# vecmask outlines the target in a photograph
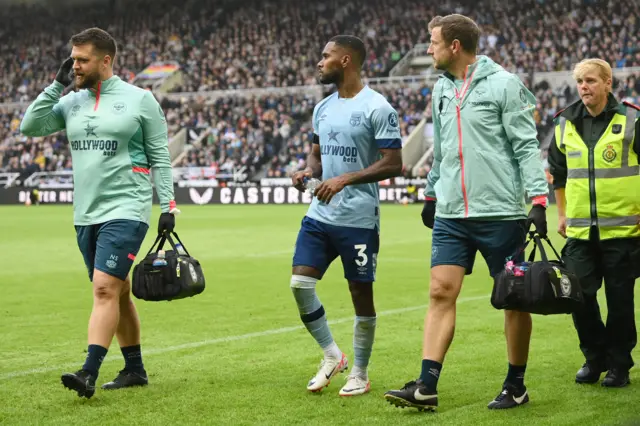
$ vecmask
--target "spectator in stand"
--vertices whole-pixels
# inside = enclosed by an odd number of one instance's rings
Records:
[[[300,124],[309,120],[316,99],[312,96],[301,94],[277,97],[272,95],[258,98],[220,98],[211,105],[199,105],[196,112],[191,109],[180,117],[181,125],[194,130],[202,140],[185,153],[185,165],[193,167],[207,167],[215,163],[221,171],[231,172],[238,167],[245,167],[250,174],[254,173],[271,158],[278,153],[286,140],[295,139]],[[167,117],[172,116],[177,109],[170,109],[167,113]]]
[[[36,5],[4,7],[0,23],[3,32],[0,47],[0,102],[28,101],[33,99],[52,77],[50,71],[65,58],[64,41],[79,28],[96,25],[106,28],[126,42],[119,46],[120,57],[114,71],[127,82],[154,61],[175,60],[183,67],[187,80],[175,90],[188,91],[305,85],[315,83],[315,66],[323,40],[336,33],[353,33],[363,36],[369,53],[363,72],[368,77],[385,76],[398,61],[417,44],[429,42],[426,27],[428,17],[452,12],[463,13],[479,22],[483,31],[479,49],[511,72],[552,71],[570,69],[572,64],[587,56],[601,56],[617,67],[640,66],[640,6],[636,0],[574,0],[562,2],[546,0],[524,0],[517,2],[494,2],[490,0],[466,0],[425,3],[417,0],[355,0],[348,3],[332,0],[312,4],[293,0],[250,1],[222,4],[200,0],[191,1],[188,7],[176,0],[130,0],[113,10],[109,4],[95,4],[80,16],[62,7],[54,9]]]
[[[631,74],[626,78],[622,80],[615,79],[613,86],[614,91],[619,99],[621,99],[621,102],[624,101],[635,104],[640,104],[640,74]]]
[[[162,101],[171,135],[186,127],[193,140],[180,164],[184,167],[214,167],[219,171],[231,172],[236,167],[245,166],[249,174],[255,173],[264,165],[268,165],[267,177],[284,177],[305,166],[305,158],[311,147],[310,112],[317,97],[302,95],[271,96],[256,98],[220,98],[209,106],[202,97],[193,101],[176,102]],[[64,132],[45,138],[26,138],[18,134],[13,123],[18,122],[22,112],[0,115],[0,170],[7,170],[11,159],[17,157],[13,164],[18,163],[20,168],[25,167],[29,158],[36,159],[39,150],[44,157],[44,170],[71,170],[71,161]],[[386,96],[399,114],[402,138],[407,137],[425,114],[430,114],[431,91],[428,86],[411,87],[403,85],[385,87],[381,86],[376,88]],[[550,129],[553,115],[573,98],[573,92],[562,89],[553,92],[544,81],[537,86],[536,95],[539,101],[536,118],[539,133],[543,134]],[[428,168],[423,168],[418,175],[426,175]]]
[[[385,96],[398,113],[401,133],[403,139],[409,135],[424,116],[424,112],[430,103],[431,91],[427,85],[412,87],[406,85],[384,86],[374,88]],[[284,155],[273,155],[267,173],[267,177],[278,177],[287,176],[296,171],[306,167],[306,158],[311,149],[312,133],[309,122],[300,128],[300,132],[288,140]]]
[[[640,66],[640,7],[635,0],[595,0],[494,2],[490,0],[429,1],[407,0],[356,0],[346,3],[334,0],[311,4],[293,0],[249,1],[223,4],[194,0],[185,5],[177,0],[130,0],[113,10],[110,2],[93,5],[80,16],[63,7],[52,8],[39,5],[6,6],[0,18],[0,103],[30,101],[52,80],[51,69],[56,69],[66,53],[65,40],[78,29],[98,24],[124,40],[114,71],[127,82],[154,61],[175,60],[182,65],[186,81],[175,91],[189,91],[302,85],[315,83],[315,66],[323,40],[338,32],[362,35],[369,53],[363,71],[366,77],[387,76],[392,67],[416,44],[428,42],[426,23],[434,14],[463,13],[476,20],[483,29],[479,49],[509,71],[522,73],[568,69],[585,56],[601,56],[617,67]],[[200,145],[192,146],[181,164],[211,167],[224,172],[243,165],[252,173],[268,164],[268,176],[285,176],[302,166],[310,146],[308,118],[311,100],[304,102],[281,95],[250,102],[230,99],[207,105],[205,95],[192,102],[164,102],[170,136],[185,128],[200,134],[209,132]],[[46,170],[71,170],[71,161],[64,134],[35,139],[21,137],[14,131],[23,111],[0,109],[0,171],[23,169],[28,166]],[[430,87],[378,87],[399,112],[402,137],[406,138],[430,106]],[[552,116],[576,97],[567,86],[554,91],[543,82],[532,89],[539,101],[535,120],[540,135],[546,135],[552,127]],[[619,99],[640,103],[640,82],[636,74],[613,84]],[[273,111],[256,113],[256,109]]]

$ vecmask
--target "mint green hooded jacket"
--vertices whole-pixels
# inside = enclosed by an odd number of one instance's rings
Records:
[[[441,76],[434,87],[432,101],[434,132],[434,159],[425,191],[425,197],[437,199],[436,218],[495,218],[514,219],[527,217],[525,197],[533,198],[548,195],[548,184],[545,177],[533,114],[535,109],[536,99],[515,74],[508,72],[486,56],[478,56],[478,60],[468,68],[464,81],[459,90],[451,74],[446,73]]]

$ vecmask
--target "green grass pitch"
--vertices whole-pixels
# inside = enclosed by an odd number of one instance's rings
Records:
[[[151,381],[147,388],[110,392],[99,390],[91,400],[81,399],[60,385],[60,373],[79,369],[85,357],[87,322],[92,302],[91,289],[75,239],[70,206],[0,206],[0,259],[2,275],[0,301],[0,424],[134,424],[307,425],[514,424],[519,425],[630,424],[640,422],[640,371],[631,370],[632,385],[622,390],[576,385],[572,379],[583,362],[570,316],[534,316],[534,330],[526,381],[532,399],[528,405],[503,412],[488,411],[486,404],[499,392],[507,366],[502,313],[490,307],[491,284],[484,261],[478,256],[474,274],[466,279],[459,301],[456,335],[445,363],[439,386],[440,409],[434,414],[392,407],[381,397],[386,390],[400,386],[419,375],[423,324],[429,285],[430,232],[420,224],[420,206],[384,205],[382,209],[382,234],[375,294],[379,320],[370,370],[372,389],[367,396],[343,399],[337,395],[347,376],[341,374],[320,394],[309,394],[304,387],[315,371],[323,354],[301,325],[289,285],[291,256],[297,231],[307,206],[184,206],[176,228],[188,249],[201,261],[208,281],[206,291],[195,298],[167,303],[136,302],[141,316],[144,360]],[[353,362],[352,335],[354,313],[340,263],[336,261],[319,287],[319,296],[326,309],[336,341]],[[124,362],[115,340],[100,373],[98,385],[113,378]],[[555,209],[549,209],[549,229],[555,234]],[[151,231],[141,250],[146,251],[154,238]],[[602,290],[602,311],[607,313]],[[553,238],[560,250],[563,241]]]

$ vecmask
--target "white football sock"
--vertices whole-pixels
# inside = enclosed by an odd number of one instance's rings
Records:
[[[334,341],[328,346],[323,349],[324,350],[325,358],[332,358],[340,360],[342,357],[342,352]]]
[[[362,378],[366,380],[368,380],[368,374],[367,367],[363,367],[355,366],[351,369],[350,375],[355,375]]]

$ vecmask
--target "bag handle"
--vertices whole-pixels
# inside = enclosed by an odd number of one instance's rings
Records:
[[[180,239],[177,233],[175,232],[171,232],[173,233],[168,233],[166,234],[166,238],[169,242],[174,250],[177,252],[176,246],[172,238],[171,239],[171,234],[173,234],[178,242],[182,247],[184,251],[187,256],[191,257],[188,251]]]
[[[543,237],[545,238],[541,238],[545,241],[546,241],[549,246],[553,251],[555,255],[557,260],[562,264],[564,265],[564,261],[562,260],[561,256],[555,248],[552,243],[548,236]]]
[[[158,246],[156,250],[156,254],[160,249],[161,251],[163,244],[164,246],[165,239],[164,235],[159,233],[156,238],[156,239],[150,248],[147,254],[147,256],[151,254],[154,250],[157,244]]]
[[[536,248],[539,248],[541,256],[542,261],[547,262],[549,261],[546,251],[543,246],[542,242],[544,239],[549,246],[553,251],[557,260],[564,266],[564,262],[559,254],[548,237],[549,236],[542,237],[535,233],[530,231],[530,239],[533,239],[534,243],[534,247],[529,257],[529,262],[533,262],[535,258],[535,254]]]
[[[546,251],[543,246],[542,240],[546,241],[553,251],[557,259],[560,263],[564,265],[564,261],[562,260],[560,255],[557,251],[548,237],[542,237],[534,231],[528,231],[528,238],[523,246],[518,249],[514,254],[506,259],[507,261],[518,257],[521,253],[525,252],[526,248],[528,247],[529,243],[533,241],[533,248],[528,258],[528,262],[534,262],[537,248],[539,247],[542,261],[548,262],[548,257]]]
[[[525,251],[530,242],[533,240],[533,232],[529,232],[529,237],[526,241],[523,246],[516,250],[513,255],[509,256],[506,260],[508,261],[516,258]],[[535,247],[536,249],[535,242],[534,243],[533,253],[535,253]],[[531,261],[533,260],[528,260]]]
[[[539,235],[534,234],[531,238],[532,238],[534,242],[533,249],[528,259],[529,262],[534,262],[535,258],[536,250],[539,247],[541,260],[544,262],[548,262],[548,258],[545,250],[542,244],[541,239]]]
[[[152,245],[147,254],[147,256],[153,252],[155,247],[156,253],[163,248],[164,244],[168,241],[172,248],[177,252],[176,245],[171,236],[172,233],[180,244],[181,244],[186,254],[186,255],[190,257],[190,255],[186,248],[180,239],[177,233],[173,232],[170,233],[164,232],[158,234],[155,241]]]

